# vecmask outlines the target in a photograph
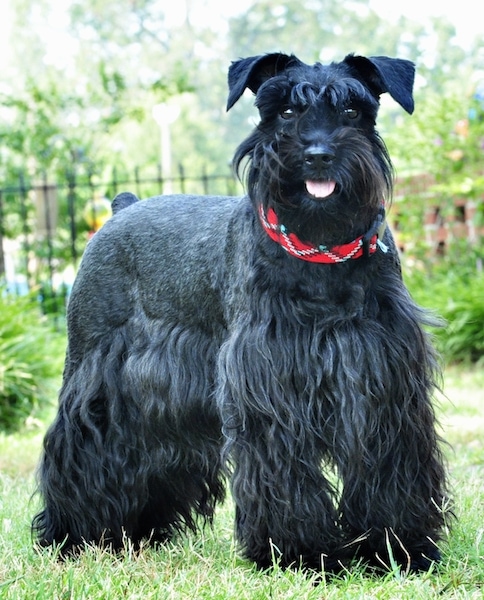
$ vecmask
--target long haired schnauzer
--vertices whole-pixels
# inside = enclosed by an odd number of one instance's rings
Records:
[[[229,110],[248,88],[255,94],[261,122],[236,151],[234,165],[246,168],[248,195],[240,198],[173,195],[140,201],[126,192],[115,199],[112,218],[88,243],[68,306],[68,347],[58,414],[45,439],[38,481],[44,507],[32,522],[41,545],[58,544],[71,553],[87,542],[120,548],[126,539],[164,541],[180,530],[194,530],[200,518],[211,520],[216,503],[222,502],[228,473],[236,509],[236,535],[244,555],[265,569],[276,559],[281,565],[331,569],[356,558],[373,565],[400,564],[403,569],[425,570],[440,557],[436,544],[444,528],[447,482],[431,397],[439,371],[425,326],[432,320],[414,304],[403,283],[396,247],[385,219],[385,205],[391,197],[392,169],[388,153],[374,126],[381,94],[386,92],[410,114],[413,110],[414,64],[402,59],[348,55],[342,62],[309,66],[290,55],[276,53],[237,60],[229,69]]]

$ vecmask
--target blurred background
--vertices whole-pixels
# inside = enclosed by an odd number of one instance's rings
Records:
[[[484,299],[483,254],[484,210],[484,31],[473,0],[450,2],[407,0],[400,5],[383,0],[238,0],[176,0],[3,0],[0,10],[0,257],[1,301],[22,316],[26,297],[56,329],[63,331],[66,299],[86,242],[110,215],[109,202],[118,191],[129,190],[143,197],[164,192],[236,194],[244,190],[231,171],[231,158],[237,145],[251,131],[257,116],[250,93],[226,114],[227,68],[233,59],[273,51],[293,53],[306,62],[341,60],[346,54],[385,55],[409,59],[417,63],[416,110],[411,117],[389,98],[382,97],[379,129],[388,146],[396,168],[397,182],[390,218],[402,255],[405,277],[416,300],[445,316],[450,326],[436,334],[446,361],[482,361],[484,354]],[[12,317],[0,305],[0,339],[5,340]],[[8,360],[13,351],[0,345],[0,362]]]

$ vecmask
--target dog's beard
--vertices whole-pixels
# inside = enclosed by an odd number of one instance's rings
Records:
[[[251,197],[266,208],[274,208],[285,227],[297,234],[302,239],[317,244],[336,244],[345,242],[365,232],[373,221],[382,203],[390,198],[392,181],[391,166],[384,144],[376,134],[372,140],[350,128],[340,130],[329,140],[337,150],[334,163],[323,172],[315,173],[304,162],[304,147],[289,137],[281,137],[270,142],[256,144],[253,150],[249,178],[249,190]]]

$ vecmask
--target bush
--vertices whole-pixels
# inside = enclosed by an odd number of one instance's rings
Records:
[[[0,291],[0,430],[15,430],[24,423],[27,418],[46,405],[54,396],[61,372],[64,347],[64,336],[54,330],[40,313],[37,302],[28,297],[14,297]]]
[[[451,269],[447,271],[441,269],[429,277],[421,273],[413,273],[406,278],[408,286],[415,300],[420,304],[437,312],[446,322],[446,326],[435,331],[437,345],[444,358],[448,362],[484,362],[484,274],[476,272],[472,275],[464,273],[464,269],[459,270]]]

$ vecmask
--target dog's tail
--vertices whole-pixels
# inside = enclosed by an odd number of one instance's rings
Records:
[[[137,196],[132,193],[128,192],[122,192],[115,197],[112,202],[111,206],[113,215],[125,208],[140,200]]]

